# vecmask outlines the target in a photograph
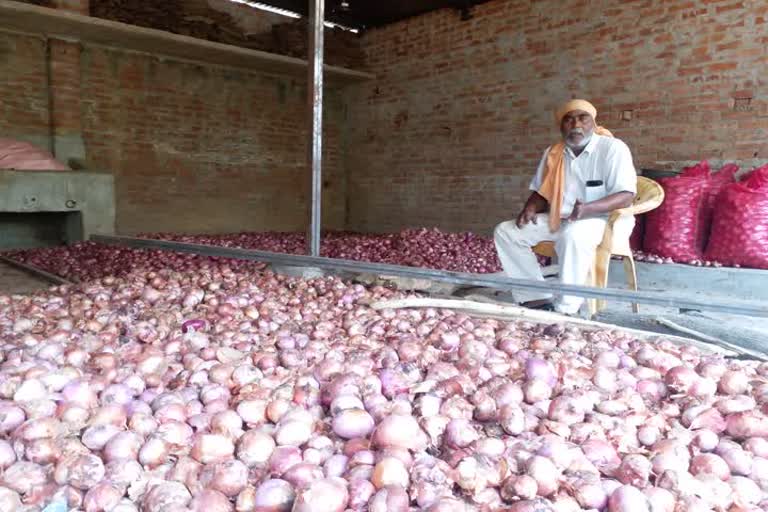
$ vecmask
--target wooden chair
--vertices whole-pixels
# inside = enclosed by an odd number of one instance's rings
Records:
[[[637,177],[637,194],[633,202],[632,206],[614,211],[610,215],[601,244],[597,247],[595,260],[587,284],[597,287],[607,288],[609,266],[612,256],[620,256],[623,260],[626,277],[629,287],[633,290],[638,290],[636,268],[629,241],[631,233],[621,234],[614,234],[614,227],[617,220],[623,216],[643,214],[656,208],[661,205],[664,199],[664,190],[656,181],[643,177]],[[532,250],[537,254],[547,257],[556,257],[554,242],[543,242],[536,245]],[[605,308],[607,303],[603,300],[587,299],[587,303],[590,316]],[[634,314],[639,312],[639,304],[632,304]]]

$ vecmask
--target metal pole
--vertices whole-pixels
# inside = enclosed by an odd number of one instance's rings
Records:
[[[319,256],[320,252],[321,225],[322,173],[322,139],[323,97],[323,65],[324,43],[324,0],[309,0],[309,15],[308,88],[308,109],[310,113],[310,123],[308,157],[308,167],[311,171],[310,208],[310,222],[308,236],[308,255],[313,256]]]

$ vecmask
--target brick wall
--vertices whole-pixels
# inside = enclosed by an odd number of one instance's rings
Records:
[[[433,225],[452,230],[468,229],[487,232],[499,221],[514,216],[526,194],[527,183],[544,149],[558,136],[551,113],[560,100],[585,96],[597,105],[600,121],[631,146],[637,167],[674,166],[676,162],[701,158],[747,161],[768,157],[768,3],[761,0],[733,1],[636,0],[622,2],[571,0],[494,0],[473,9],[474,19],[461,22],[456,11],[442,10],[367,33],[362,39],[369,68],[379,79],[359,86],[349,93],[351,136],[346,164],[349,177],[349,228],[373,231],[394,230],[411,225]],[[631,121],[622,121],[623,111],[631,111]]]
[[[270,77],[234,70],[219,69],[158,60],[147,56],[87,47],[82,56],[82,104],[84,136],[90,168],[112,169],[116,176],[118,230],[122,233],[164,230],[191,232],[223,232],[239,230],[302,230],[307,222],[305,213],[308,179],[306,168],[306,92],[302,81]],[[325,222],[328,227],[343,228],[345,184],[340,158],[341,136],[341,106],[337,93],[330,91],[325,126]]]
[[[25,139],[49,149],[51,145],[45,42],[39,39],[5,34],[0,31],[0,136]]]
[[[308,173],[306,169],[306,88],[304,79],[280,78],[233,69],[179,62],[155,56],[89,46],[0,31],[0,136],[24,139],[78,160],[88,169],[111,171],[116,177],[117,231],[125,235],[145,231],[222,232],[245,230],[303,230],[307,224]],[[346,184],[342,163],[344,109],[340,91],[331,89],[326,95],[324,183],[324,227],[339,229],[344,227]]]

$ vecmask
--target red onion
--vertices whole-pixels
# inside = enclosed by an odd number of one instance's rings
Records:
[[[216,462],[223,461],[232,456],[234,452],[234,446],[232,442],[228,437],[216,434],[199,434],[194,437],[192,448],[190,453],[193,458],[198,461],[205,464]]]
[[[711,474],[722,480],[727,480],[730,476],[730,469],[724,460],[719,456],[712,454],[703,454],[695,456],[691,461],[690,468],[690,473],[696,476],[702,474]]]
[[[199,331],[204,329],[206,325],[205,320],[201,319],[192,319],[184,322],[181,327],[183,333],[186,333],[190,331]]]
[[[761,501],[763,493],[755,482],[745,477],[735,476],[729,480],[733,494],[733,500],[735,505],[740,506],[744,506],[755,505]]]
[[[615,475],[618,480],[625,484],[640,488],[644,487],[648,482],[651,472],[651,462],[645,457],[638,454],[628,454],[622,461]]]
[[[13,431],[20,426],[24,422],[25,416],[24,411],[19,407],[9,404],[0,404],[0,433],[5,433]]]
[[[121,500],[122,496],[122,492],[116,487],[108,483],[100,483],[88,490],[85,495],[83,505],[85,512],[104,512],[113,510]]]
[[[530,357],[525,364],[526,377],[531,380],[539,380],[545,383],[549,386],[552,387],[557,381],[554,370],[549,362],[535,357]]]
[[[533,477],[526,475],[522,475],[518,476],[511,476],[506,479],[502,486],[502,495],[507,501],[511,501],[517,497],[524,500],[530,500],[535,498],[538,493],[538,486],[537,482]]]
[[[354,479],[349,482],[349,500],[348,507],[354,510],[361,509],[367,506],[373,495],[376,494],[376,489],[370,481],[361,479]],[[389,494],[387,492],[387,498],[389,498]],[[382,492],[387,490],[383,489]]]
[[[527,474],[536,481],[538,489],[538,494],[542,496],[547,496],[555,492],[558,486],[557,482],[559,473],[552,461],[544,457],[538,456],[533,456],[527,463]]]
[[[253,512],[256,507],[256,488],[249,485],[239,494],[236,500],[235,505],[235,512]]]
[[[21,499],[18,493],[8,488],[0,486],[0,510],[11,512],[16,512],[22,510],[22,504]]]
[[[375,487],[379,489],[389,486],[397,486],[405,488],[409,485],[409,474],[405,465],[399,460],[393,457],[386,457],[377,463],[371,480]]]
[[[276,474],[281,475],[295,465],[302,462],[302,458],[300,450],[293,446],[282,446],[275,449],[272,453],[269,459],[269,468]]]
[[[21,494],[26,494],[46,483],[47,479],[46,470],[41,466],[32,462],[18,461],[11,465],[3,472],[2,479],[2,483],[8,488]]]
[[[325,476],[322,469],[318,466],[310,463],[300,463],[293,466],[282,474],[282,478],[286,481],[290,483],[293,488],[298,489],[303,489],[307,487],[313,482],[322,478]]]
[[[752,437],[768,437],[768,417],[758,413],[752,412],[731,414],[726,420],[726,430],[729,435],[738,439],[742,439]]]
[[[102,480],[105,474],[105,468],[101,459],[95,455],[89,454],[77,454],[63,457],[59,460],[55,468],[53,475],[56,482],[61,485],[67,484],[81,490],[87,490],[94,486]]]
[[[139,451],[142,445],[142,440],[140,436],[131,432],[120,432],[111,437],[104,447],[103,452],[104,458],[107,462],[116,460],[129,459],[137,459]]]
[[[723,460],[729,469],[729,474],[748,476],[750,474],[752,465],[752,458],[750,454],[740,448],[732,448],[734,449],[725,450],[720,454]]]
[[[268,461],[276,447],[274,439],[267,433],[256,430],[250,430],[239,439],[237,449],[237,458],[250,467],[265,463]]]
[[[745,373],[737,371],[726,371],[721,377],[718,386],[720,392],[727,395],[736,395],[745,393],[748,389],[749,383],[748,377]]]
[[[144,495],[143,502],[143,510],[150,512],[162,512],[175,509],[173,507],[186,507],[190,502],[192,497],[185,486],[177,482],[163,482],[153,487]]]
[[[234,508],[227,497],[223,494],[214,490],[206,489],[194,496],[188,508],[193,512],[230,512],[234,510]]]
[[[651,487],[644,490],[645,497],[647,497],[651,512],[674,512],[676,499],[674,495],[668,490],[658,487]]]
[[[368,505],[368,512],[408,512],[409,508],[409,498],[403,487],[395,485],[391,485],[381,489],[371,499]]]
[[[4,440],[0,440],[0,472],[6,469],[13,464],[17,460],[17,456],[11,444]]]
[[[312,423],[304,421],[292,421],[282,422],[282,421],[275,434],[275,440],[278,445],[285,445],[300,446],[306,443],[310,438],[312,434]]]
[[[417,450],[426,444],[426,436],[419,426],[416,420],[412,416],[392,415],[383,419],[379,424],[374,432],[373,437],[374,443],[381,447],[395,446],[415,450]]]
[[[372,431],[374,427],[374,422],[372,417],[365,411],[357,408],[342,410],[333,420],[333,427],[334,433],[343,438],[348,439],[363,437],[367,437]]]
[[[691,388],[700,378],[693,369],[686,366],[676,366],[668,371],[665,376],[664,382],[674,393],[688,393]]]
[[[349,499],[346,482],[338,478],[326,478],[315,482],[308,488],[298,493],[292,512],[341,512],[345,510]]]
[[[719,439],[716,433],[710,430],[703,429],[697,431],[693,439],[694,445],[702,451],[707,452],[711,451],[715,449],[718,443]]]
[[[209,488],[220,492],[226,496],[231,497],[237,496],[246,486],[248,482],[248,469],[241,461],[234,460],[208,465],[204,467],[200,477],[200,482],[205,488]]]
[[[552,389],[545,381],[534,379],[526,382],[523,386],[523,391],[525,395],[525,401],[530,404],[533,404],[550,398],[552,394]]]
[[[637,488],[630,485],[624,485],[615,490],[610,496],[608,508],[608,512],[651,512],[644,494]]]

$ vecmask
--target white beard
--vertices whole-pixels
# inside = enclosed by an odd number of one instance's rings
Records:
[[[592,131],[586,134],[585,135],[579,143],[569,142],[567,138],[565,140],[565,145],[574,150],[579,150],[585,148],[591,140],[594,134],[594,131]]]

